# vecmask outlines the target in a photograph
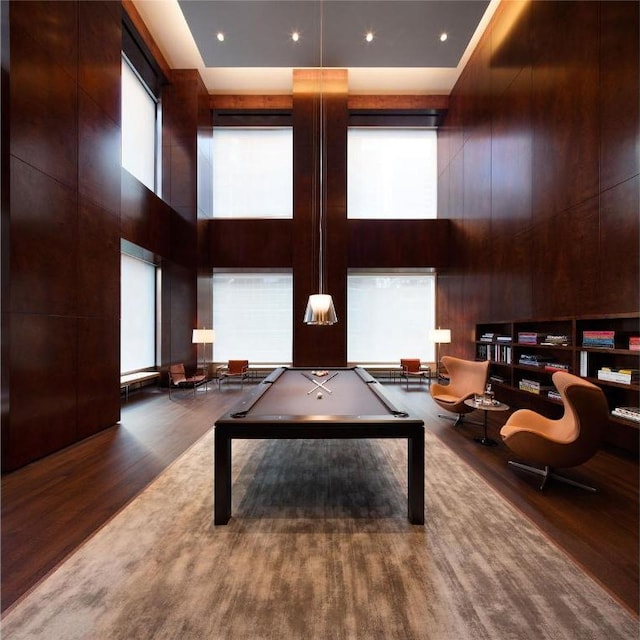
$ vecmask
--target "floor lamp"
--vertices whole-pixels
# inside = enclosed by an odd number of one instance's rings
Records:
[[[206,329],[193,329],[192,343],[205,345],[203,347],[203,372],[208,380],[208,373],[206,365],[206,344],[213,344],[215,340],[215,331],[212,329]]]
[[[437,349],[436,362],[436,380],[439,380],[440,356],[440,344],[447,344],[451,343],[451,329],[442,329],[438,328],[431,331],[431,337],[436,345]]]

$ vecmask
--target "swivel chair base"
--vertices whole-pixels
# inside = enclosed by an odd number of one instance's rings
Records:
[[[437,414],[439,418],[455,421],[453,427],[461,425],[464,421],[464,424],[471,424],[476,425],[483,426],[484,423],[470,420],[465,420],[465,414],[457,414],[455,417],[451,415],[443,414]]]
[[[542,476],[543,480],[539,488],[541,492],[544,488],[549,478],[553,478],[561,482],[592,492],[597,492],[596,488],[578,482],[555,473],[552,470],[548,465],[543,469],[520,463],[513,461],[508,461],[508,464],[515,467],[534,474]]]

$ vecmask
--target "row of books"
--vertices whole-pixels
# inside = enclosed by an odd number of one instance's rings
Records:
[[[640,370],[636,369],[629,369],[606,367],[602,367],[597,372],[597,378],[600,380],[625,384],[637,384],[640,380]]]
[[[512,360],[512,347],[499,344],[492,344],[490,345],[478,345],[477,354],[478,359],[483,360],[488,360],[499,363],[511,364]]]
[[[582,338],[582,346],[586,348],[615,348],[615,331],[603,330],[596,331],[594,330],[584,330]]]
[[[543,367],[552,362],[552,357],[536,354],[524,354],[524,353],[519,356],[518,364],[522,365],[538,367]]]
[[[636,422],[640,422],[640,407],[615,407],[611,412],[612,415],[618,417]]]
[[[571,340],[570,336],[563,334],[553,334],[533,332],[518,332],[518,344],[538,344],[546,346],[567,346],[571,344]]]
[[[543,385],[540,381],[525,379],[524,378],[519,381],[519,389],[523,391],[529,392],[538,395],[546,393],[553,390],[553,387],[547,385]]]
[[[484,332],[480,337],[480,341],[485,342],[511,343],[512,339],[510,335],[506,335],[498,334],[491,332]]]

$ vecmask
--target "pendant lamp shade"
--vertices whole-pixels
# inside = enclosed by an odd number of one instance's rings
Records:
[[[309,297],[304,317],[304,323],[311,325],[334,325],[337,321],[337,317],[331,295],[327,294],[312,294]]]

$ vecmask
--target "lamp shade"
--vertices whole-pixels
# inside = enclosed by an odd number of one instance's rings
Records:
[[[444,344],[451,343],[451,329],[433,329],[431,332],[431,337],[434,343],[440,344]]]
[[[337,317],[331,295],[325,294],[314,294],[309,296],[304,318],[304,323],[311,325],[331,325],[337,323]]]
[[[215,331],[212,329],[193,329],[192,343],[197,344],[211,344],[215,342]]]

